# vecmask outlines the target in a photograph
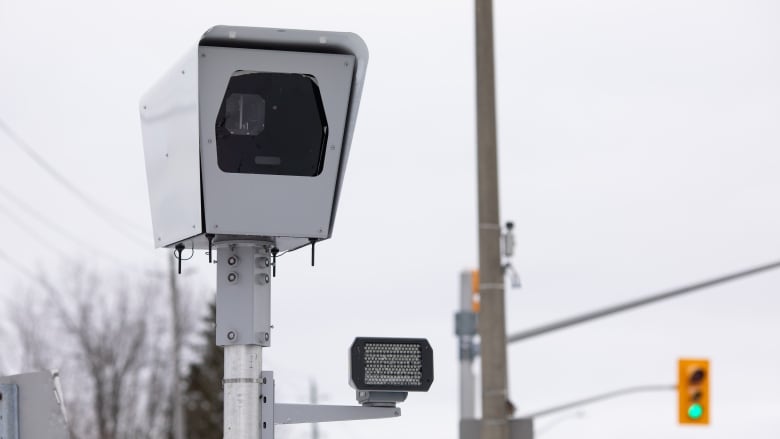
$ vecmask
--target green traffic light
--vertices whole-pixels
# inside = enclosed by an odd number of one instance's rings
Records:
[[[687,413],[689,418],[693,420],[697,420],[702,417],[704,411],[702,406],[698,403],[694,403],[689,406]]]

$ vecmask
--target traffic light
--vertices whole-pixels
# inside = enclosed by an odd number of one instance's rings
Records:
[[[703,359],[680,359],[678,362],[678,419],[680,424],[709,425],[710,419],[710,373],[709,360]]]
[[[473,270],[471,278],[472,284],[472,311],[475,313],[479,313],[480,309],[479,278],[480,280],[479,274],[479,270]]]

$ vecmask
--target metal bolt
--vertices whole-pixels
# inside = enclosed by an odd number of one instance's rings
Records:
[[[227,335],[228,340],[232,340],[231,341],[236,339],[236,335],[235,331],[229,331],[227,334]]]
[[[239,265],[238,264],[240,260],[236,255],[232,255],[228,257],[227,261],[228,265],[233,266]]]
[[[267,267],[270,266],[270,260],[266,257],[258,257],[255,259],[256,265],[256,267],[262,269]]]
[[[255,276],[256,283],[260,285],[264,285],[269,283],[270,282],[270,278],[268,274],[262,273],[260,273]]]
[[[268,334],[267,331],[264,335],[265,342],[266,340],[267,342],[270,338],[269,332]]]
[[[238,279],[238,273],[234,272],[231,272],[227,274],[227,279],[229,283],[235,283]]]

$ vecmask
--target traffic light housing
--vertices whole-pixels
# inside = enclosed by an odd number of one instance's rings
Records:
[[[680,424],[709,425],[710,421],[710,364],[708,359],[679,359],[678,364],[678,420]]]

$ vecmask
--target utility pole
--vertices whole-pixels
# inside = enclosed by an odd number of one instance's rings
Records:
[[[169,281],[171,300],[173,351],[173,380],[172,410],[173,414],[172,418],[172,427],[173,439],[187,439],[186,426],[181,385],[181,378],[180,376],[181,362],[182,328],[181,317],[180,294],[176,278],[177,269],[176,264],[177,262],[174,256],[169,259]]]
[[[479,331],[482,345],[481,355],[482,377],[482,408],[483,418],[480,431],[482,439],[509,439],[506,342],[504,291],[504,277],[501,262],[498,182],[494,63],[493,46],[493,23],[492,0],[475,0],[477,118],[478,200],[479,241],[480,305]]]

